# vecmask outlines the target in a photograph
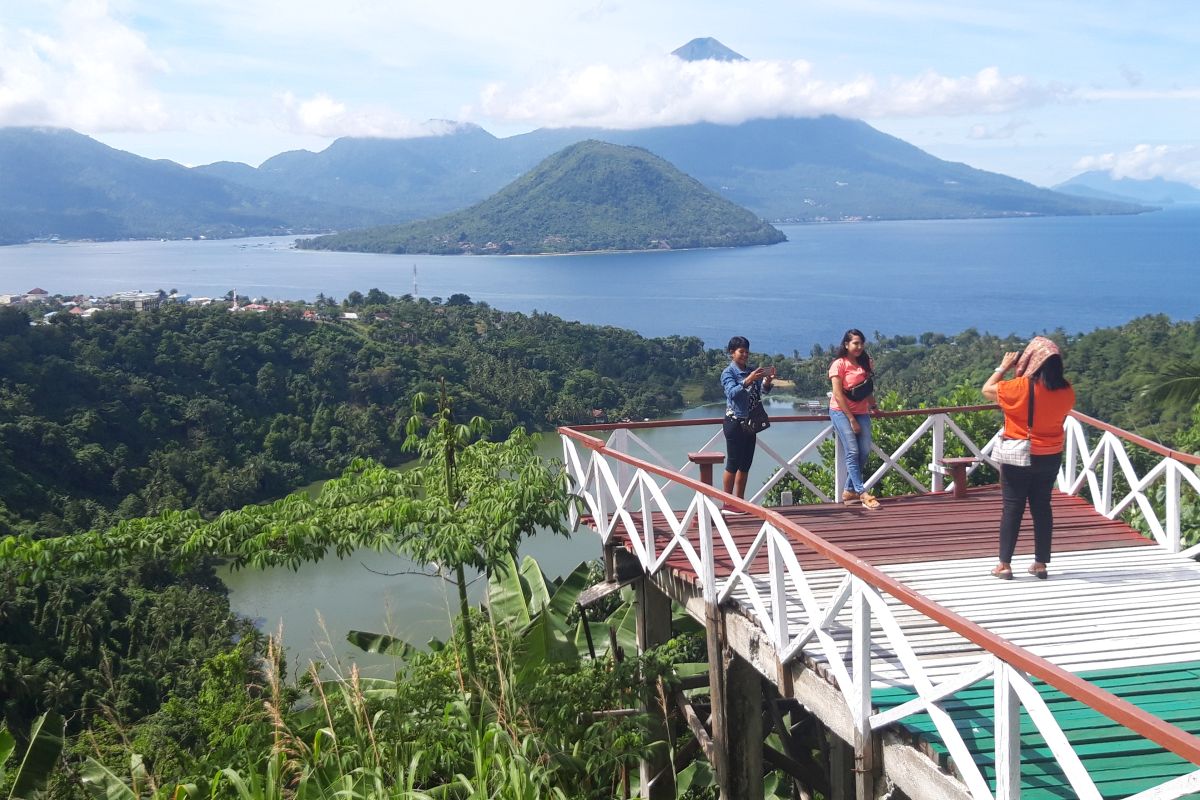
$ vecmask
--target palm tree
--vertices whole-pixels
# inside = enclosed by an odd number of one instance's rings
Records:
[[[1166,364],[1143,389],[1143,396],[1150,401],[1171,407],[1189,410],[1200,404],[1200,357],[1189,359],[1177,357]]]

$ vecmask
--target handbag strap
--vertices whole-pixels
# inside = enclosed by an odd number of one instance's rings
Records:
[[[1027,439],[1032,439],[1032,428],[1034,416],[1034,403],[1035,399],[1034,384],[1034,378],[1029,378],[1028,410],[1027,421]]]

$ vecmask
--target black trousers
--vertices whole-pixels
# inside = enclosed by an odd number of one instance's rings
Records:
[[[1051,503],[1051,494],[1062,459],[1062,453],[1047,455],[1032,455],[1030,467],[1017,467],[1009,465],[1001,465],[1001,480],[1003,503],[1000,530],[1000,545],[999,560],[1004,563],[1011,563],[1025,510],[1027,503],[1033,520],[1035,547],[1035,560],[1042,563],[1050,562],[1053,522]]]

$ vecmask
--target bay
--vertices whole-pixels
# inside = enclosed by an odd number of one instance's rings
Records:
[[[1060,328],[1073,334],[1119,324],[1149,312],[1187,320],[1197,315],[1196,253],[1200,251],[1200,205],[1138,215],[862,223],[781,226],[790,240],[770,247],[562,256],[409,256],[295,251],[291,238],[194,241],[36,244],[0,247],[0,293],[27,291],[37,286],[55,294],[107,294],[124,290],[176,289],[197,296],[222,296],[229,291],[275,299],[313,299],[320,293],[337,298],[376,287],[395,296],[414,292],[414,273],[419,296],[445,298],[459,292],[503,310],[548,312],[572,320],[630,328],[647,336],[694,335],[719,348],[735,333],[749,337],[755,351],[806,355],[814,344],[833,344],[848,326],[885,334],[956,333],[972,326],[982,332],[1025,335]]]

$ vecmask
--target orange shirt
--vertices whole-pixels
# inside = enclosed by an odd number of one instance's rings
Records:
[[[1072,386],[1053,391],[1046,389],[1040,382],[1034,385],[1034,416],[1031,436],[1027,436],[1029,379],[1025,376],[997,383],[998,402],[1004,414],[1004,437],[1015,439],[1030,438],[1030,453],[1037,455],[1049,455],[1061,452],[1064,446],[1063,421],[1074,405],[1076,395]]]

